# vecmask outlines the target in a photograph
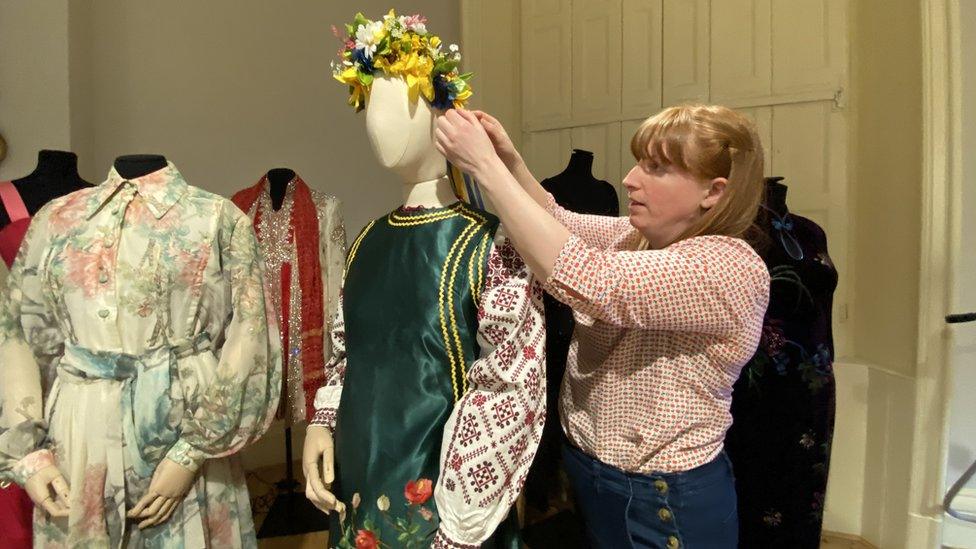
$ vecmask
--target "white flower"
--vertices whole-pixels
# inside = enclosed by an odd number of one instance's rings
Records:
[[[459,46],[456,44],[450,44],[449,46],[449,50],[452,52],[456,53],[459,52]]]
[[[390,501],[388,497],[382,494],[377,500],[377,507],[381,512],[385,512],[389,510],[390,505]]]
[[[427,34],[427,31],[424,23],[416,23],[416,24],[412,26],[411,30],[412,30],[418,34],[423,35]]]
[[[359,493],[358,492],[353,495],[352,501],[352,505],[353,509],[357,509],[359,506],[361,501],[361,497]]]
[[[361,26],[356,30],[356,49],[365,49],[365,58],[370,59],[376,51],[378,43],[381,41],[385,33],[385,29],[383,21],[374,21]]]

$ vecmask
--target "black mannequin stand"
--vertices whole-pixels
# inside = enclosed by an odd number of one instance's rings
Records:
[[[286,473],[285,478],[275,484],[277,495],[258,533],[257,538],[264,538],[295,535],[328,529],[328,516],[316,508],[307,498],[301,485],[295,478],[293,465],[292,434],[291,426],[286,426],[285,431],[285,453]],[[277,211],[282,208],[289,183],[295,178],[295,172],[287,168],[276,168],[269,171],[267,175],[272,203],[272,208]],[[283,376],[283,395],[287,395],[288,378]]]

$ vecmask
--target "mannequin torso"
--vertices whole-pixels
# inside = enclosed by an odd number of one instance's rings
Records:
[[[51,200],[78,190],[93,186],[79,176],[77,169],[77,157],[74,153],[63,151],[43,150],[39,152],[37,166],[31,174],[13,181],[14,185],[21,197],[29,213],[33,215],[43,206]],[[10,221],[6,211],[0,207],[0,228],[5,227]]]

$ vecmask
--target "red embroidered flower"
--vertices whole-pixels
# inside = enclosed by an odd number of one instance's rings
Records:
[[[422,505],[430,499],[433,489],[431,480],[427,479],[420,479],[416,481],[410,481],[405,485],[404,495],[409,503],[417,505]]]
[[[375,534],[370,530],[359,530],[355,539],[357,549],[376,549],[380,546],[378,540]]]
[[[483,394],[479,394],[474,397],[473,402],[476,406],[480,406],[484,405],[487,401],[487,397]]]
[[[535,413],[530,411],[526,414],[525,419],[525,424],[527,425],[531,425],[535,419]]]
[[[452,457],[450,463],[450,467],[456,471],[460,471],[462,464],[462,459],[459,454],[455,453]]]
[[[531,360],[536,358],[536,352],[534,348],[529,346],[527,346],[523,349],[523,353],[525,357],[525,358]]]

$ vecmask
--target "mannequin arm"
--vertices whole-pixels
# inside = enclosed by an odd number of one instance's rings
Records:
[[[540,287],[506,238],[499,234],[489,258],[487,284],[480,302],[478,336],[481,355],[467,371],[468,389],[456,405],[445,427],[441,451],[441,472],[434,495],[441,522],[432,546],[436,548],[479,547],[507,516],[521,490],[540,441],[545,418],[545,328]]]
[[[127,514],[128,518],[141,520],[137,526],[141,529],[158,525],[168,520],[189,491],[196,477],[196,473],[165,457],[155,470],[147,492]]]
[[[48,226],[50,207],[44,207],[35,217],[29,229],[7,280],[7,291],[0,293],[0,404],[0,480],[11,480],[23,485],[29,476],[37,472],[37,468],[23,467],[30,461],[23,458],[39,449],[46,436],[47,427],[43,417],[41,372],[52,371],[63,352],[64,337],[43,293],[43,258],[49,249],[50,237]]]
[[[62,474],[54,463],[53,455],[47,450],[39,450],[25,457],[17,467],[24,469],[24,475],[27,479],[24,485],[25,490],[36,506],[42,509],[51,516],[59,518],[68,516],[69,504],[69,487]]]
[[[307,429],[303,452],[303,470],[306,480],[306,496],[318,508],[325,513],[336,511],[340,513],[344,512],[344,505],[327,489],[334,479],[334,449],[332,433],[335,427],[336,415],[343,384],[346,362],[345,334],[344,327],[343,300],[340,292],[335,316],[330,333],[332,345],[332,356],[325,366],[325,381],[323,386],[317,390],[315,401],[316,413]]]
[[[218,458],[236,453],[262,435],[273,420],[280,395],[282,374],[280,340],[272,306],[268,303],[263,266],[257,240],[249,219],[236,208],[227,208],[223,213],[222,244],[210,261],[219,261],[224,267],[230,288],[232,316],[224,331],[225,337],[212,380],[189,403],[181,425],[182,435],[165,456],[195,473],[205,459]]]

